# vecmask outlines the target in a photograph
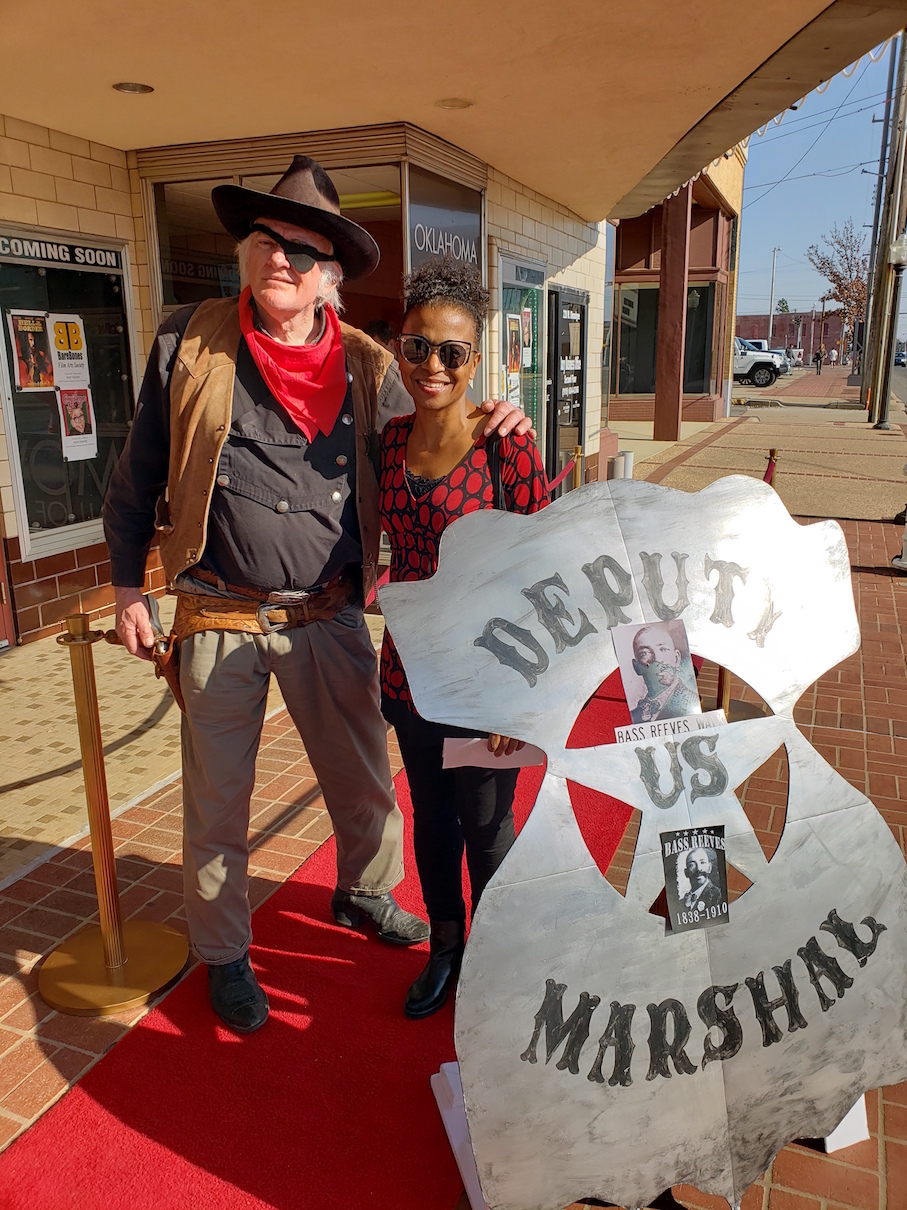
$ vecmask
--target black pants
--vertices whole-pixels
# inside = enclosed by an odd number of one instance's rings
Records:
[[[465,921],[465,905],[462,892],[462,860],[465,845],[473,912],[484,889],[515,840],[512,806],[519,771],[515,769],[492,770],[470,767],[442,769],[443,738],[475,736],[479,734],[428,722],[398,703],[385,703],[385,717],[395,726],[413,801],[415,856],[430,921]]]

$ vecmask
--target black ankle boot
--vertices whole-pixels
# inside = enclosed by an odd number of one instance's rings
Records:
[[[268,1018],[269,1008],[267,997],[259,985],[250,963],[248,950],[240,958],[228,964],[208,966],[209,992],[212,1006],[220,1018],[231,1028],[240,1033],[250,1033],[261,1027]]]
[[[430,921],[430,957],[425,967],[410,987],[405,1000],[404,1011],[408,1017],[418,1019],[431,1015],[443,1006],[450,990],[455,984],[459,971],[465,943],[465,927],[462,921],[437,922]]]

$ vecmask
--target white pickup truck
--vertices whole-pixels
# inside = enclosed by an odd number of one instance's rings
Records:
[[[763,388],[772,386],[781,372],[781,358],[776,354],[759,349],[741,338],[735,336],[733,367],[734,380],[738,382],[747,381],[757,387]]]

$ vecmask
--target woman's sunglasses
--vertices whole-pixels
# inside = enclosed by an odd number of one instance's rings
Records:
[[[416,365],[424,364],[430,358],[432,351],[436,352],[443,367],[449,370],[456,370],[464,366],[472,353],[471,343],[451,340],[432,345],[425,337],[418,335],[402,335],[396,340],[400,354],[408,363]]]

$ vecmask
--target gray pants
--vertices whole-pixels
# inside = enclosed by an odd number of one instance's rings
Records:
[[[180,679],[187,709],[182,721],[184,824],[183,864],[186,911],[193,951],[207,964],[225,964],[240,956],[251,941],[251,914],[248,896],[248,828],[256,760],[265,713],[269,677],[273,671],[322,790],[336,835],[339,887],[376,896],[393,888],[402,880],[402,816],[396,802],[387,754],[386,726],[380,712],[377,660],[361,610],[353,605],[330,620],[267,635],[210,630],[187,638],[180,646]]]

